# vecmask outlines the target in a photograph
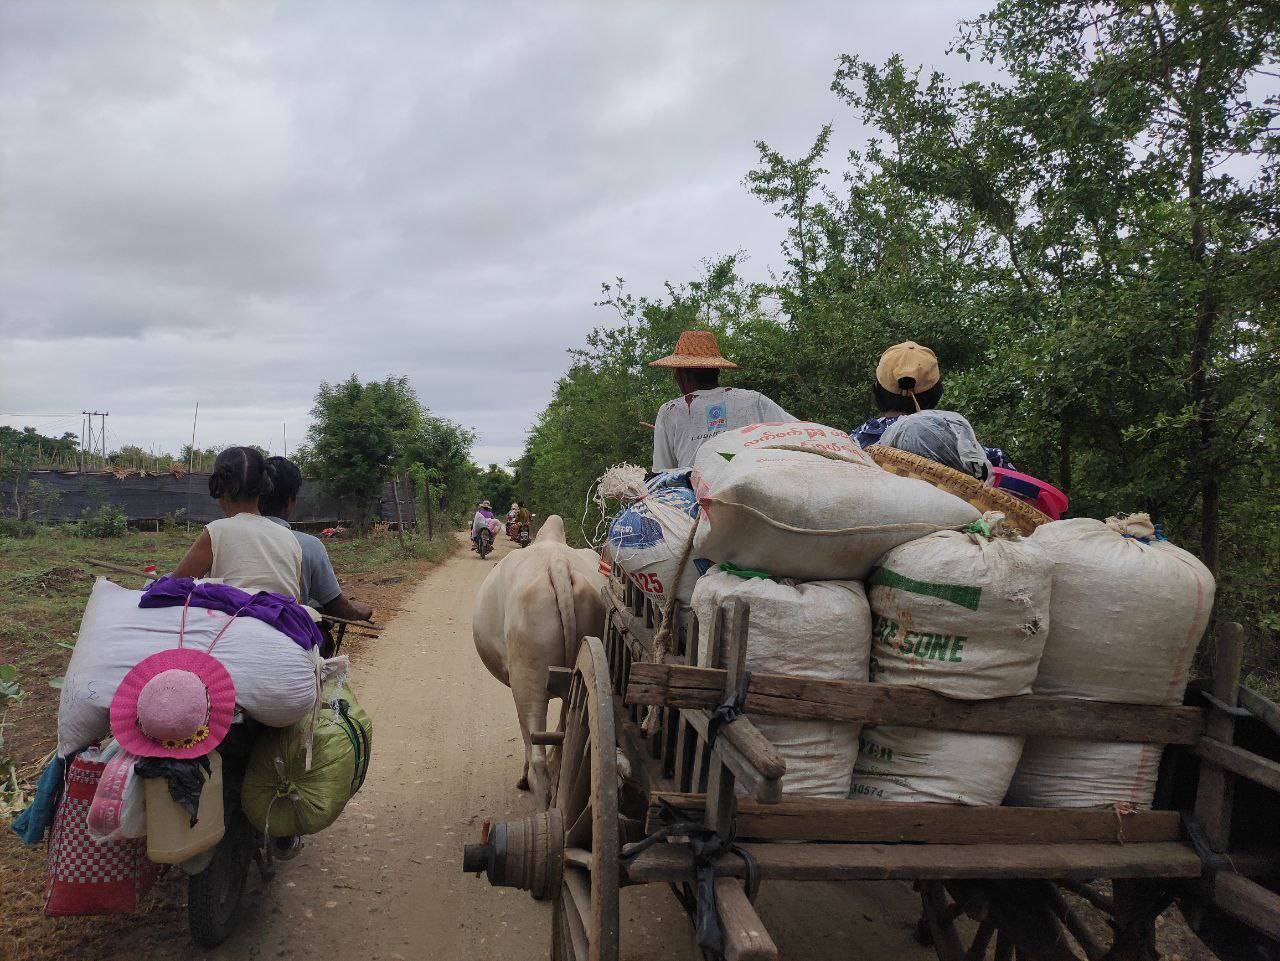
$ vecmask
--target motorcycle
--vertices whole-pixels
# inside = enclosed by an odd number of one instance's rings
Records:
[[[215,947],[223,943],[238,926],[238,917],[251,864],[256,863],[263,881],[270,881],[275,873],[275,862],[291,860],[301,851],[301,837],[264,838],[247,819],[242,808],[241,791],[255,739],[265,726],[247,717],[232,725],[218,750],[222,759],[225,832],[221,840],[208,852],[181,866],[188,877],[188,926],[194,942],[201,947]],[[319,623],[324,637],[320,656],[327,658],[338,654],[349,622],[326,618]]]
[[[531,541],[530,526],[528,523],[520,523],[518,527],[515,537],[516,542],[520,548],[528,547]]]
[[[476,549],[480,557],[483,559],[490,553],[493,547],[493,534],[487,528],[483,528],[478,532],[476,541]]]

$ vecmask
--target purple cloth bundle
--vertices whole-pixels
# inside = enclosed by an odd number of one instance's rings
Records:
[[[190,606],[216,610],[231,615],[248,616],[263,622],[284,634],[305,650],[320,646],[323,639],[320,629],[303,606],[290,596],[265,591],[252,594],[229,585],[212,583],[197,584],[193,579],[164,575],[144,589],[139,608],[157,608],[182,606],[190,596]]]

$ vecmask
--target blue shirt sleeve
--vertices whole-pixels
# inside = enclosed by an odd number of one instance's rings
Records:
[[[303,562],[303,590],[310,602],[322,606],[336,599],[341,593],[341,588],[323,542],[312,535],[294,531],[302,548]]]

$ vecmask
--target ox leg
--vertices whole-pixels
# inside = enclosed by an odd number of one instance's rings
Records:
[[[549,804],[550,787],[547,776],[545,748],[532,743],[531,732],[545,730],[549,698],[546,692],[547,666],[525,665],[514,659],[511,664],[511,686],[525,751],[524,773],[517,787],[524,789],[532,788],[538,810],[545,810]]]

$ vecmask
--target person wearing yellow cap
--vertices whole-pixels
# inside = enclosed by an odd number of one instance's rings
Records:
[[[936,408],[943,394],[943,380],[935,352],[915,342],[908,341],[890,346],[882,355],[877,365],[871,391],[880,415],[869,419],[850,433],[863,448],[879,443],[883,435],[900,417]],[[1014,466],[1000,448],[985,447],[990,465],[1012,470]]]
[[[720,433],[759,423],[791,422],[797,420],[768,397],[748,389],[719,386],[720,371],[739,367],[721,355],[714,332],[702,330],[688,330],[681,334],[672,354],[651,362],[648,366],[671,369],[681,395],[660,407],[655,423],[652,469],[658,471],[691,467],[700,444]]]

